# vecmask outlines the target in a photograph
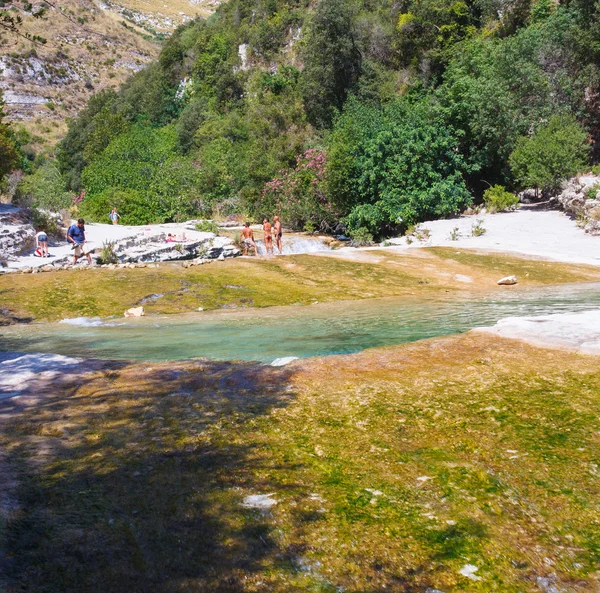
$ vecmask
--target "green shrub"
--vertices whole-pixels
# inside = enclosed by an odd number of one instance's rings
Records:
[[[217,225],[214,221],[210,220],[203,220],[195,225],[196,230],[203,232],[209,232],[218,235],[219,229]]]
[[[510,165],[516,180],[526,187],[534,187],[547,190],[559,188],[560,182],[574,175],[588,165],[588,156],[590,148],[588,141],[588,135],[584,128],[571,116],[553,116],[547,124],[539,129],[530,137],[521,137],[517,139],[516,147],[509,157]]]
[[[19,184],[17,192],[17,198],[19,202],[31,205],[35,207],[53,211],[59,211],[68,207],[71,205],[71,197],[64,189],[64,180],[56,164],[52,161],[48,161],[43,164],[31,175],[26,175]]]
[[[373,236],[392,234],[409,225],[423,221],[451,216],[469,205],[471,197],[465,183],[464,175],[469,170],[457,149],[457,139],[452,130],[434,113],[433,108],[427,101],[412,103],[408,100],[396,100],[379,109],[350,101],[329,139],[327,170],[328,198],[335,208],[346,214],[345,223],[352,231],[365,226]]]
[[[481,236],[487,232],[487,231],[483,225],[483,221],[481,220],[477,220],[472,226],[472,236],[476,237]]]
[[[362,246],[369,245],[373,244],[373,236],[366,227],[361,227],[357,229],[350,231],[351,245],[357,247]]]
[[[519,201],[518,196],[510,192],[506,191],[502,185],[495,185],[487,189],[484,193],[484,199],[486,210],[491,213],[511,210],[515,208]]]
[[[105,222],[107,214],[103,217],[97,206],[107,207],[106,196],[114,196],[124,202],[124,206],[113,205],[123,211],[123,224],[145,224],[149,222],[168,222],[192,217],[197,212],[199,169],[193,166],[189,158],[181,157],[175,153],[177,143],[175,130],[172,126],[156,129],[136,125],[130,130],[118,136],[83,170],[82,180],[89,196],[85,199],[93,210],[93,216]]]
[[[586,198],[592,200],[592,199],[596,199],[597,195],[600,190],[600,183],[597,183],[592,186],[586,189]]]
[[[119,261],[117,254],[115,250],[115,241],[104,241],[98,257],[98,263],[102,265],[111,264],[117,264]]]
[[[79,206],[79,212],[81,216],[94,222],[109,223],[108,217],[113,207],[117,208],[121,217],[120,223],[126,225],[141,225],[158,222],[162,222],[161,214],[156,204],[146,198],[142,192],[134,190],[122,190],[115,188],[110,188],[96,195],[87,195]]]

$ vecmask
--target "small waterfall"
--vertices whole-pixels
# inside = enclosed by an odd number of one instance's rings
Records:
[[[283,251],[283,255],[302,254],[329,251],[332,249],[320,237],[313,237],[293,235],[285,235],[284,233],[282,243]],[[259,255],[267,255],[263,239],[256,241]],[[275,255],[279,253],[274,240],[273,245]]]

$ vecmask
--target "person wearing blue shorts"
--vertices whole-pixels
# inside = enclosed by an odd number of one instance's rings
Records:
[[[41,257],[48,257],[48,237],[46,231],[40,230],[35,234],[36,242],[36,254],[38,251]]]

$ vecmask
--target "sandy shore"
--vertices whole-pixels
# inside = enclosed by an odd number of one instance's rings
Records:
[[[556,211],[536,211],[518,210],[514,212],[461,217],[454,219],[433,221],[420,224],[420,228],[430,230],[430,237],[425,240],[415,240],[408,246],[405,237],[393,239],[389,242],[397,249],[407,249],[434,246],[441,246],[511,253],[570,263],[586,264],[600,266],[600,237],[587,234],[577,226],[576,222],[563,213]],[[472,227],[479,220],[486,231],[482,236],[472,237]],[[458,229],[456,241],[449,238],[454,229]]]

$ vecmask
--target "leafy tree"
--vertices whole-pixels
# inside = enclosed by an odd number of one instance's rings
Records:
[[[111,121],[117,97],[116,93],[109,89],[94,95],[90,98],[86,107],[76,119],[70,121],[67,134],[57,147],[57,159],[60,171],[65,175],[66,190],[81,191],[81,174],[85,166],[117,135],[122,131],[120,124],[114,134],[106,122],[107,116]]]
[[[525,187],[533,187],[545,190],[554,189],[558,187],[561,181],[575,174],[586,167],[589,163],[588,159],[589,151],[588,135],[582,126],[571,116],[553,116],[547,124],[541,127],[529,137],[520,137],[517,141],[516,148],[510,156],[510,164],[516,179]]]
[[[190,101],[183,110],[176,124],[178,146],[182,153],[186,153],[194,146],[194,136],[199,127],[204,123],[208,116],[208,101],[204,98]]]
[[[407,100],[397,100],[378,110],[352,101],[337,123],[330,141],[330,158],[328,166],[330,202],[343,211],[348,212],[347,221],[349,229],[365,228],[375,235],[381,235],[423,220],[450,216],[465,208],[471,200],[463,176],[469,169],[457,149],[458,143],[453,131],[433,111],[426,101],[412,103]]]
[[[576,47],[578,20],[572,11],[558,8],[541,23],[522,29],[514,36],[504,39],[491,39],[479,38],[456,46],[455,53],[444,76],[443,84],[435,91],[443,118],[456,129],[459,135],[461,151],[477,175],[469,177],[470,185],[479,193],[487,185],[482,182],[510,185],[512,178],[508,160],[518,137],[526,135],[533,125],[556,114],[577,113],[584,117],[588,126],[593,129],[598,116],[590,99],[590,89],[598,88],[598,70],[591,66],[583,68]]]
[[[476,14],[472,3],[461,0],[448,1],[438,0],[418,0],[411,3],[408,11],[400,14],[397,21],[397,40],[396,45],[404,64],[407,65],[414,61],[420,62],[421,72],[426,72],[432,66],[427,66],[426,62],[434,61],[432,65],[436,70],[445,60],[444,53],[457,42],[472,36],[476,33]]]
[[[131,190],[143,196],[150,218],[155,221],[172,221],[192,215],[196,210],[196,202],[199,198],[198,189],[198,169],[193,166],[190,160],[176,155],[176,133],[173,125],[158,129],[152,129],[138,123],[129,131],[115,138],[99,156],[83,170],[82,180],[87,192],[84,202],[101,200],[97,196],[111,190]]]
[[[0,90],[0,179],[17,167],[20,160],[20,156],[18,148],[9,125],[3,122],[5,115],[3,109],[4,103],[2,95]]]
[[[140,225],[158,222],[162,221],[161,213],[156,208],[156,203],[146,199],[142,191],[111,187],[98,194],[87,196],[79,207],[79,214],[87,220],[107,223],[109,214],[114,206],[118,209],[120,216],[120,223],[128,225]]]
[[[35,207],[54,211],[58,211],[71,205],[71,199],[69,193],[64,190],[64,180],[59,170],[55,161],[47,160],[30,175],[25,176],[18,186],[17,194],[20,201],[26,201]]]
[[[351,88],[356,84],[361,72],[361,53],[356,41],[355,24],[355,15],[350,3],[345,0],[320,0],[310,23],[303,54],[304,68],[302,75],[302,93],[308,120],[316,126],[322,128],[330,126],[336,109],[341,109]]]

